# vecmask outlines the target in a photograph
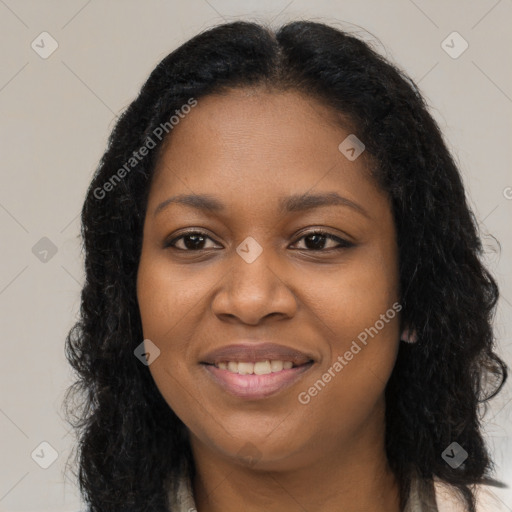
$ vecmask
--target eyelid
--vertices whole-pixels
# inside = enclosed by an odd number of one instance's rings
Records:
[[[311,250],[313,249],[297,249],[307,252],[323,253],[331,251],[344,249],[349,248],[356,245],[352,242],[339,236],[335,235],[326,229],[318,228],[316,229],[314,228],[302,233],[301,233],[293,244],[294,245],[296,244],[304,238],[308,236],[318,234],[323,236],[330,240],[336,242],[339,246],[326,249]]]
[[[188,235],[192,235],[196,234],[202,236],[211,240],[217,243],[207,232],[201,229],[197,228],[191,228],[182,232],[175,236],[175,235],[164,240],[163,244],[163,248],[176,248],[172,244],[184,237]],[[176,249],[185,252],[199,252],[205,249],[202,249],[195,251],[183,249]]]
[[[297,249],[301,251],[308,252],[323,253],[336,250],[346,249],[355,246],[356,244],[346,239],[336,235],[324,228],[314,228],[314,227],[304,232],[301,232],[292,245],[296,244],[304,238],[311,235],[318,234],[338,243],[338,247],[333,247],[326,249],[320,249],[316,250],[310,249]],[[217,243],[207,232],[199,228],[191,228],[175,236],[164,241],[163,248],[172,248],[182,252],[201,252],[209,249],[204,249],[192,250],[176,248],[174,245],[177,241],[188,235],[192,235],[196,234]]]

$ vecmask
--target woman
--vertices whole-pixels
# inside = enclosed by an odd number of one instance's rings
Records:
[[[480,261],[481,245],[458,170],[414,82],[355,37],[321,23],[291,22],[275,32],[255,23],[236,22],[215,27],[191,39],[160,62],[117,124],[87,194],[82,214],[86,275],[80,319],[67,337],[67,356],[80,378],[69,391],[84,398],[76,424],[80,437],[79,483],[92,511],[190,510],[389,511],[481,510],[481,488],[499,484],[490,478],[491,462],[480,431],[480,404],[497,393],[507,377],[507,368],[494,352],[492,317],[498,297],[497,284]]]

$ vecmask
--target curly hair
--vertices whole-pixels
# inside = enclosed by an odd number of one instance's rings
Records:
[[[322,102],[350,121],[365,146],[374,180],[391,197],[399,251],[399,283],[403,325],[415,330],[419,341],[414,344],[400,344],[397,360],[386,389],[386,450],[389,463],[398,480],[402,507],[406,501],[414,473],[429,481],[436,477],[453,486],[472,512],[476,509],[472,483],[495,482],[489,476],[493,466],[481,432],[482,411],[479,406],[498,392],[507,378],[507,367],[494,351],[493,317],[499,294],[497,284],[482,262],[482,246],[474,214],[469,207],[459,171],[416,84],[406,74],[357,37],[321,22],[293,21],[276,30],[255,22],[230,22],[203,31],[166,56],[151,73],[137,97],[120,116],[86,194],[81,215],[81,234],[85,256],[85,283],[82,290],[79,318],[66,337],[66,357],[79,377],[65,393],[66,414],[78,437],[78,478],[81,491],[92,511],[168,511],[167,491],[184,467],[194,471],[187,429],[163,399],[146,366],[133,356],[135,348],[144,340],[136,295],[136,281],[149,186],[165,137],[130,169],[125,165],[153,132],[186,102],[234,88],[261,86],[273,91],[296,90]],[[470,454],[464,464],[455,470],[445,463],[440,454],[455,440]]]

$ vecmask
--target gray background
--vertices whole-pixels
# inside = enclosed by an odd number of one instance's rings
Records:
[[[304,18],[333,23],[367,40],[417,81],[446,137],[463,174],[470,200],[481,225],[489,266],[498,279],[502,293],[495,321],[500,354],[512,365],[512,231],[510,219],[512,211],[511,137],[512,127],[512,75],[510,63],[512,0],[409,1],[255,0],[126,1],[100,0],[45,1],[0,0],[1,67],[0,72],[0,126],[2,185],[0,192],[0,223],[2,230],[0,289],[2,356],[0,360],[0,511],[77,511],[81,506],[75,482],[64,466],[75,441],[62,417],[61,402],[73,378],[63,353],[64,338],[75,320],[83,277],[79,238],[79,213],[88,183],[103,151],[117,115],[130,103],[154,66],[168,53],[196,33],[219,22],[240,19],[271,21],[274,27],[291,19]],[[497,478],[512,484],[512,385],[510,381],[489,408],[485,425],[487,439],[495,456]],[[499,489],[495,493],[512,511],[512,491]],[[45,30],[57,41],[58,49],[45,59],[39,55],[51,49],[49,36],[39,36]],[[41,442],[49,443],[59,457],[45,470],[39,465],[51,463],[52,450]],[[488,234],[494,235],[501,242],[501,252]],[[463,39],[470,46],[458,56],[464,45]]]

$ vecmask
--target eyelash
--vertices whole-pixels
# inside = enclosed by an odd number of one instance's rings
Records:
[[[338,247],[334,247],[327,249],[297,249],[306,252],[326,252],[334,250],[343,250],[354,246],[355,244],[321,229],[316,229],[304,234],[293,243],[296,243],[306,237],[313,235],[321,235],[340,244]],[[199,230],[191,230],[185,232],[178,236],[168,241],[164,242],[164,248],[172,248],[184,252],[201,252],[209,249],[199,249],[195,250],[176,248],[175,243],[186,236],[197,235],[213,240],[207,233]]]

